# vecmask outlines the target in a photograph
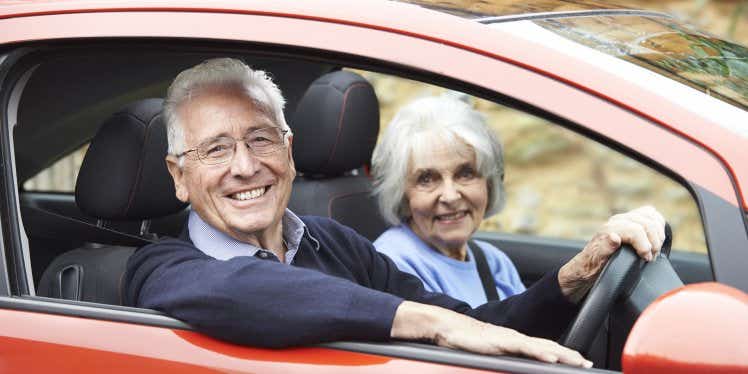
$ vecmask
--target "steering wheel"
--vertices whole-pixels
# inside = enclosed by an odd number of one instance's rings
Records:
[[[576,350],[583,354],[587,354],[592,346],[593,341],[608,314],[621,295],[626,294],[635,287],[639,281],[646,262],[638,256],[633,248],[629,245],[625,244],[611,256],[583,302],[579,312],[570,326],[565,337],[560,341],[563,345]],[[666,223],[666,237],[662,247],[661,253],[668,257],[672,238],[671,227]]]

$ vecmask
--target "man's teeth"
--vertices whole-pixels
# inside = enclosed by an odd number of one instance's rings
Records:
[[[239,200],[248,200],[257,198],[261,196],[265,193],[266,189],[265,187],[262,187],[250,190],[236,193],[232,195],[232,198]]]

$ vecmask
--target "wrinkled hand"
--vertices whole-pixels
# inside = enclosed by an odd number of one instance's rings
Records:
[[[612,216],[585,246],[583,250],[559,269],[558,279],[562,293],[570,300],[576,303],[584,297],[591,287],[612,254],[624,243],[631,245],[640,257],[647,261],[653,261],[658,256],[665,238],[665,219],[656,209],[650,206],[644,206],[625,213]]]
[[[491,355],[514,355],[523,356],[550,363],[559,363],[588,368],[592,367],[592,362],[588,361],[579,353],[550,340],[531,337],[520,333],[515,330],[485,323],[469,317],[443,308],[405,301],[399,307],[396,313],[391,334],[393,338],[413,340],[428,340],[440,346],[472,352]]]

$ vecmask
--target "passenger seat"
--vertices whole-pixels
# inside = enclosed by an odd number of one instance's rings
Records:
[[[372,187],[370,178],[366,175],[378,134],[380,117],[378,100],[370,83],[358,74],[348,71],[337,71],[321,76],[312,83],[300,101],[289,124],[294,132],[293,152],[295,164],[298,174],[294,182],[289,208],[299,215],[312,215],[328,217],[354,229],[370,240],[376,239],[388,227],[379,212],[375,198],[371,195]]]

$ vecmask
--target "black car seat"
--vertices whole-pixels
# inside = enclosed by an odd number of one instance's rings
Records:
[[[377,208],[375,198],[371,195],[372,185],[366,172],[379,133],[379,107],[377,98],[370,83],[358,74],[348,71],[336,71],[322,76],[312,83],[300,101],[290,122],[294,134],[293,153],[297,174],[288,208],[300,215],[314,215],[332,218],[345,225],[351,227],[370,240],[376,239],[387,227]]]
[[[83,161],[76,184],[76,202],[81,211],[98,219],[98,224],[94,225],[68,218],[48,214],[48,223],[57,225],[70,233],[81,236],[90,244],[57,256],[45,270],[39,283],[37,294],[43,296],[121,305],[120,284],[127,260],[136,247],[155,239],[155,235],[148,231],[151,219],[176,214],[187,206],[175,197],[174,187],[164,161],[167,150],[166,130],[160,113],[163,99],[147,99],[131,104],[113,115],[102,124],[92,141]],[[127,233],[112,229],[110,223],[139,222],[140,230],[134,233]]]

